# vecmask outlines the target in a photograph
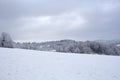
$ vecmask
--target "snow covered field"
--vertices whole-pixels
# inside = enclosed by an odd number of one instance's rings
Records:
[[[66,53],[48,52],[37,51],[29,50],[16,49],[0,48],[0,80],[120,80],[120,56],[114,56],[96,55],[78,54]]]

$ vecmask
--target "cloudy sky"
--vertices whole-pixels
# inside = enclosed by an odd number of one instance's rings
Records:
[[[120,39],[120,0],[0,0],[0,33],[2,32],[6,32],[10,34],[15,41],[42,41],[59,40],[64,39],[83,40],[94,40],[103,39],[107,40],[114,39]]]

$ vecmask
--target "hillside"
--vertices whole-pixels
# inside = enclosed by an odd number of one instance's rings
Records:
[[[52,52],[37,51],[29,50],[16,49],[0,48],[0,80],[120,80],[120,56],[110,56],[100,55],[96,55],[88,54],[90,55],[84,54],[72,54]]]

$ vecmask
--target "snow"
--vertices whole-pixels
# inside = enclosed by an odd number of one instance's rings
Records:
[[[56,50],[50,50],[48,51],[55,52],[56,52]]]
[[[0,48],[0,80],[120,80],[120,56],[114,56],[96,55],[78,54],[66,53],[48,52],[41,51],[25,50],[20,49],[16,49]]]

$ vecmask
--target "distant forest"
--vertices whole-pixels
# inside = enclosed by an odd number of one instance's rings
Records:
[[[117,43],[113,42],[114,43],[110,42],[112,43],[105,41],[107,42],[95,41],[83,41],[67,40],[68,39],[64,40],[56,41],[43,42],[39,43],[33,42],[26,42],[22,43],[18,42],[14,42],[8,33],[3,32],[0,37],[0,47],[15,48],[28,49],[33,50],[48,51],[62,52],[67,53],[71,53],[86,54],[97,54],[112,55],[120,55],[120,47],[115,45],[120,44],[120,41],[115,42]]]

